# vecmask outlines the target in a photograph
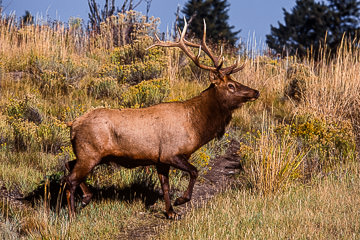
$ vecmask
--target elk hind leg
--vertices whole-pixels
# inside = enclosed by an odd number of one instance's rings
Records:
[[[90,202],[93,195],[93,194],[90,190],[85,183],[86,182],[81,182],[80,185],[80,187],[83,193],[82,204],[81,202],[83,208],[84,207]],[[70,172],[72,171],[76,163],[76,159],[65,163],[65,165],[66,169]]]
[[[70,218],[74,216],[75,216],[75,199],[74,194],[77,187],[78,186],[84,181],[87,175],[91,172],[93,168],[96,164],[89,164],[85,166],[83,165],[75,164],[70,174],[65,178],[67,185],[66,195],[69,209],[69,212]],[[98,161],[93,161],[96,162]]]
[[[161,185],[163,193],[165,204],[166,214],[168,219],[177,219],[181,216],[175,213],[171,204],[170,196],[169,191],[169,170],[170,166],[166,165],[158,164],[160,165],[156,165],[156,167]]]

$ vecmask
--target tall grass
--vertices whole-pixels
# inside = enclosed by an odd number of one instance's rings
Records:
[[[171,223],[171,227],[159,232],[159,239],[358,239],[360,233],[359,214],[360,192],[358,187],[359,181],[359,167],[357,163],[347,165],[339,169],[332,175],[317,181],[310,186],[294,184],[287,190],[274,195],[260,195],[244,189],[240,190],[231,190],[215,198],[200,209],[192,209],[183,220]]]
[[[352,114],[353,110],[358,111],[358,103],[359,97],[358,93],[360,89],[359,72],[360,74],[359,65],[360,65],[359,60],[360,53],[357,47],[357,43],[349,41],[344,39],[341,45],[337,51],[336,57],[330,60],[325,55],[320,62],[316,62],[312,59],[309,60],[309,67],[316,75],[306,81],[305,86],[304,104],[308,111],[312,111],[322,115],[333,116],[337,118],[345,117],[345,118]]]
[[[247,133],[245,140],[241,145],[238,154],[243,158],[242,162],[244,169],[244,176],[250,187],[257,190],[262,194],[273,193],[282,190],[290,185],[292,180],[295,180],[303,177],[303,163],[309,151],[308,147],[300,148],[297,139],[293,138],[287,133],[280,135],[276,134],[274,123],[270,122],[265,112],[263,118],[262,128],[253,134]]]

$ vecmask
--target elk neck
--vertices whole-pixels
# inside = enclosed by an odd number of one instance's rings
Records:
[[[207,89],[203,91],[200,95],[188,100],[189,101],[184,102],[189,109],[191,115],[190,120],[192,125],[198,134],[201,145],[206,143],[212,139],[216,137],[221,138],[225,132],[225,128],[229,123],[232,117],[232,111],[228,109],[222,104],[220,100],[217,96],[216,88],[212,83]]]

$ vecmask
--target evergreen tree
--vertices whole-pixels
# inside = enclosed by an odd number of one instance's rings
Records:
[[[360,11],[360,1],[354,0],[329,0],[329,10],[331,13],[331,18],[329,24],[329,32],[331,33],[329,36],[329,44],[331,48],[336,48],[341,42],[344,32],[346,35],[344,36],[354,39],[359,36]]]
[[[205,19],[207,28],[207,38],[214,42],[218,42],[221,41],[226,42],[233,46],[235,45],[239,31],[232,32],[234,26],[230,26],[228,22],[229,18],[228,11],[229,5],[226,0],[189,0],[185,5],[182,12],[187,20],[191,23],[188,28],[188,32],[192,34],[198,38],[202,38],[203,34],[203,19]],[[184,23],[183,19],[179,19],[179,24],[182,29]]]
[[[31,13],[27,10],[26,10],[24,15],[21,18],[21,20],[22,24],[26,25],[30,25],[34,23],[34,18]]]
[[[284,24],[278,22],[279,26],[278,28],[271,26],[271,34],[266,36],[269,47],[282,54],[285,49],[291,54],[297,54],[301,56],[306,55],[308,49],[312,47],[315,51],[319,46],[324,44],[326,36],[326,43],[333,51],[340,44],[343,33],[347,33],[352,38],[356,36],[359,22],[359,3],[355,0],[329,0],[328,6],[323,2],[317,2],[314,0],[297,0],[296,4],[291,13],[283,9],[284,13]],[[314,51],[315,55],[318,52]]]

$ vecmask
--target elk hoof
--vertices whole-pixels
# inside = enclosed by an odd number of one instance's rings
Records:
[[[173,211],[171,212],[170,212],[166,214],[167,218],[168,219],[175,220],[179,220],[181,219],[181,215],[176,213]]]
[[[87,205],[89,205],[87,204],[91,201],[92,195],[93,194],[86,194],[88,195],[84,195],[81,203],[81,206],[84,207]]]
[[[190,199],[181,197],[180,197],[176,199],[174,203],[174,206],[180,205],[185,203],[189,201],[190,201]]]

